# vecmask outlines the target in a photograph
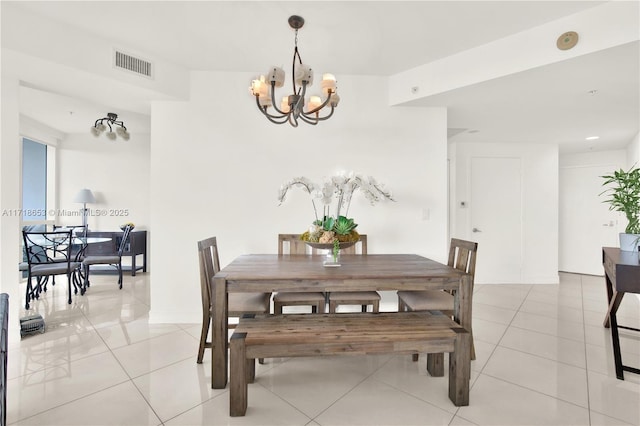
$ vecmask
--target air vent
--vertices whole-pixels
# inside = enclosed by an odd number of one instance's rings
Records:
[[[114,64],[116,68],[122,69],[144,76],[148,78],[152,78],[152,63],[146,60],[135,57],[118,50],[114,50]]]

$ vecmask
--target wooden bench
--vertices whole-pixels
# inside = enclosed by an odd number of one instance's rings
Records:
[[[456,406],[467,406],[469,401],[470,357],[470,334],[458,324],[438,311],[423,311],[419,312],[317,314],[309,315],[247,315],[241,319],[230,340],[230,416],[245,416],[248,402],[248,383],[255,379],[255,358],[263,358],[332,355],[357,355],[387,353],[402,354],[426,353],[431,354],[449,352],[449,397]]]

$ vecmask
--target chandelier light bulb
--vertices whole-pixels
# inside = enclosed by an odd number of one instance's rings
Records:
[[[338,104],[340,100],[340,96],[336,93],[335,93],[331,95],[329,105],[331,105],[333,107],[337,107]]]
[[[323,78],[321,84],[322,90],[324,95],[327,96],[329,95],[329,91],[330,91],[335,94],[337,85],[335,76],[332,74],[325,73],[327,74],[323,74]]]
[[[251,85],[250,89],[251,93],[255,96],[259,96],[262,93],[266,92],[268,88],[265,81],[265,77],[261,75],[258,79],[253,79]]]
[[[295,74],[294,78],[297,85],[301,85],[304,83],[311,85],[313,84],[313,71],[308,65],[300,64],[295,70]]]
[[[276,87],[278,88],[283,86],[284,84],[285,77],[285,73],[283,69],[279,67],[272,66],[267,74],[267,78],[269,82],[274,82]]]
[[[260,95],[259,98],[259,102],[261,106],[266,107],[270,107],[272,106],[272,102],[270,96],[268,95]]]
[[[321,106],[323,102],[322,101],[320,97],[321,96],[311,96],[309,99],[308,106],[308,110],[311,111]]]
[[[290,111],[289,101],[289,97],[287,96],[282,98],[280,109],[284,112],[287,113]]]
[[[302,62],[298,48],[298,30],[304,26],[304,18],[293,14],[288,20],[290,27],[295,30],[295,42],[291,78],[293,85],[293,93],[282,98],[276,98],[275,89],[285,86],[285,72],[281,67],[271,66],[266,75],[251,81],[250,92],[256,99],[256,104],[260,112],[270,121],[275,124],[283,124],[287,122],[294,127],[298,127],[299,121],[314,125],[331,117],[340,100],[337,94],[337,86],[336,77],[332,74],[323,74],[321,85],[323,96],[311,96],[306,100],[307,88],[313,84],[314,72],[312,68]],[[277,99],[282,99],[278,105]],[[322,111],[329,112],[322,115]]]
[[[101,132],[99,131],[97,127],[93,126],[92,126],[90,130],[93,136],[97,137],[99,136]]]

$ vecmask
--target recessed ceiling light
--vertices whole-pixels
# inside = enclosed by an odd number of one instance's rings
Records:
[[[595,140],[599,139],[599,136],[588,136],[590,137],[586,137],[585,140],[590,140],[588,141]]]
[[[596,89],[594,89],[589,91],[586,93],[592,96],[596,95],[598,92],[598,90]]]

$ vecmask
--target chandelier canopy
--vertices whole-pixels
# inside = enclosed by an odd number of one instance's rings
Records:
[[[288,18],[289,25],[295,30],[295,46],[293,55],[292,72],[293,94],[283,97],[279,107],[274,103],[276,87],[283,87],[286,74],[282,68],[274,66],[270,67],[266,76],[263,75],[252,81],[250,91],[255,96],[257,107],[268,120],[276,124],[290,123],[294,128],[298,126],[299,120],[314,125],[331,117],[340,99],[337,93],[337,86],[335,76],[331,74],[324,74],[321,84],[323,96],[312,95],[306,102],[307,87],[312,85],[314,76],[312,68],[302,63],[298,48],[298,30],[304,26],[304,19],[296,14]],[[324,107],[330,107],[330,111],[325,116],[320,116],[322,110],[329,111]],[[268,109],[273,106],[273,111]]]
[[[107,113],[107,117],[102,118],[95,121],[94,126],[91,127],[91,133],[97,137],[105,131],[107,130],[107,125],[109,130],[106,134],[107,137],[112,140],[116,140],[116,134],[125,140],[129,140],[130,136],[125,126],[123,121],[117,121],[118,116],[114,113]],[[113,127],[115,127],[115,132],[113,131]],[[106,125],[104,124],[106,121]]]

